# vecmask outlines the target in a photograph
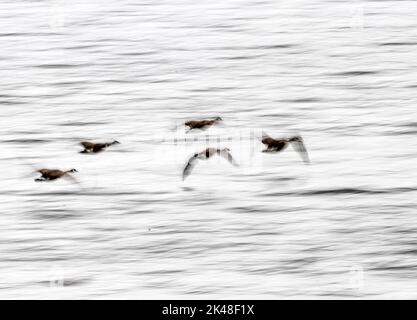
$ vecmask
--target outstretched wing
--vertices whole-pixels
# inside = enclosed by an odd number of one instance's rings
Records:
[[[197,159],[198,154],[194,154],[189,160],[183,171],[183,180],[189,176],[194,168],[198,161],[198,157]]]
[[[228,152],[228,149],[224,149],[219,152],[219,155],[229,161],[232,165],[237,166],[238,166],[238,164],[234,159],[231,154],[229,150]]]
[[[304,145],[303,140],[299,140],[301,141],[294,141],[291,143],[295,151],[297,151],[300,155],[304,163],[309,164],[310,162],[309,156],[307,150]]]

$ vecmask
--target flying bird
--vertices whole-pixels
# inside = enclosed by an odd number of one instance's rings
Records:
[[[216,117],[212,119],[197,120],[193,120],[185,122],[185,126],[189,128],[186,133],[187,133],[194,129],[199,129],[204,130],[219,122],[223,121],[224,120],[220,117]]]
[[[41,174],[40,178],[35,179],[36,182],[49,181],[55,180],[63,177],[68,178],[75,181],[75,178],[70,175],[70,173],[79,172],[75,169],[73,169],[66,171],[64,171],[56,169],[40,169],[35,171]]]
[[[306,149],[301,136],[297,135],[289,138],[274,139],[267,135],[268,134],[263,133],[262,138],[262,143],[268,147],[262,151],[265,152],[278,152],[284,150],[290,143],[295,150],[299,153],[304,163],[309,164],[310,160]]]
[[[229,149],[227,148],[222,149],[212,148],[208,148],[198,153],[195,153],[188,161],[183,171],[183,180],[189,176],[194,168],[198,162],[198,160],[207,160],[213,156],[218,155],[229,161],[232,165],[237,166],[239,166],[238,165],[232,156]]]
[[[90,152],[96,153],[104,150],[108,147],[115,144],[119,144],[121,142],[115,141],[107,143],[100,143],[84,142],[80,142],[80,144],[84,147],[84,151],[80,151],[80,153],[92,153]]]

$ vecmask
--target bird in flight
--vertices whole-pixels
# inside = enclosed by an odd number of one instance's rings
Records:
[[[104,150],[108,147],[115,144],[119,144],[121,142],[115,141],[107,143],[100,143],[84,142],[80,142],[80,144],[84,147],[84,151],[80,151],[80,153],[92,153],[90,152],[96,153]]]
[[[37,182],[50,181],[65,177],[75,181],[75,178],[70,175],[70,173],[79,172],[75,169],[71,169],[71,170],[64,171],[56,169],[47,169],[43,169],[35,170],[42,175],[41,176],[41,177],[34,180]]]
[[[195,153],[188,161],[183,171],[183,180],[189,176],[199,160],[207,160],[213,156],[218,155],[229,161],[232,165],[237,166],[239,166],[238,165],[232,156],[229,149],[227,148],[222,149],[214,148],[207,148],[199,153]]]
[[[199,129],[204,130],[219,122],[223,121],[222,117],[216,117],[212,119],[196,120],[194,120],[188,121],[184,123],[186,127],[188,127],[187,133],[194,129]]]
[[[284,150],[290,143],[295,150],[299,153],[304,163],[309,164],[310,160],[306,149],[302,137],[298,135],[288,138],[284,138],[276,139],[272,138],[263,132],[262,139],[262,143],[268,147],[262,151],[267,152],[275,153]]]

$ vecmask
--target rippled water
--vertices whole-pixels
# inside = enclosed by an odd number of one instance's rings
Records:
[[[416,71],[417,27],[416,1],[279,1],[267,0],[200,1],[182,0],[158,1],[88,1],[3,1],[0,5],[0,168],[2,183],[0,187],[0,297],[5,298],[252,298],[417,297],[417,175],[416,171],[417,141]],[[296,133],[303,136],[313,164],[306,166],[291,148],[279,154],[264,154],[258,136],[262,130],[276,137]],[[221,159],[201,163],[184,183],[180,173],[189,156],[208,146],[228,146],[241,166],[236,169]],[[48,183],[34,183],[33,167],[76,168],[79,185],[65,180]],[[224,124],[205,131],[185,134],[183,127],[172,128],[182,121],[219,115],[224,118]],[[114,138],[122,143],[96,155],[79,154],[81,140],[110,141]]]

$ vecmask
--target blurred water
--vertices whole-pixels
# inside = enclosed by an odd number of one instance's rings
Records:
[[[0,255],[0,298],[233,298],[354,297],[377,298],[417,297],[417,185],[416,160],[417,153],[416,68],[417,30],[416,1],[305,1],[243,0],[89,1],[2,1],[0,5],[0,168],[1,176]],[[274,137],[297,132],[302,133],[313,164],[306,167],[292,149],[274,155],[261,153],[262,146],[256,136],[262,129]],[[184,183],[180,173],[189,155],[206,147],[205,136],[215,140],[207,144],[229,146],[241,166],[235,169],[222,160],[203,162]],[[80,186],[64,180],[50,183],[34,183],[32,169],[41,166],[66,169],[77,168]],[[179,121],[221,115],[226,124],[201,133],[185,134],[182,129],[171,130]],[[116,139],[122,143],[96,155],[79,154],[79,140],[109,141]]]

